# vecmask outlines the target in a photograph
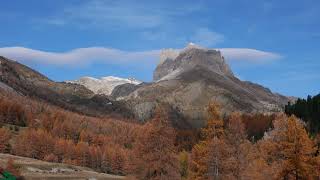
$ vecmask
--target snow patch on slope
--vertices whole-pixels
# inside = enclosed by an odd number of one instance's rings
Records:
[[[138,84],[143,83],[133,78],[123,78],[111,76],[106,76],[108,77],[103,77],[99,79],[98,78],[88,77],[83,77],[78,80],[70,81],[66,81],[67,83],[71,83],[83,85],[84,86],[90,90],[97,94],[101,94],[110,95],[116,86],[128,83],[137,85]]]

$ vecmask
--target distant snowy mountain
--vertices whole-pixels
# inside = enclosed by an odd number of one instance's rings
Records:
[[[82,77],[78,80],[69,81],[65,81],[68,83],[79,84],[84,86],[90,90],[97,94],[101,94],[110,95],[115,87],[119,85],[125,84],[127,83],[136,85],[142,83],[142,82],[137,80],[133,78],[127,78],[129,79],[110,76],[106,76],[108,77],[103,77],[99,79],[91,77]]]

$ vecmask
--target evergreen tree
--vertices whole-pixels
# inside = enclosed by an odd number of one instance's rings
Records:
[[[308,95],[307,99],[300,99],[300,98],[293,104],[289,103],[285,106],[285,110],[286,114],[290,115],[294,115],[299,118],[306,122],[311,133],[315,135],[316,134],[320,132],[320,94],[313,97]]]

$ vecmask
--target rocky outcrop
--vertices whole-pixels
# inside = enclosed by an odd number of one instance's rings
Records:
[[[127,96],[131,93],[135,91],[137,89],[147,85],[151,83],[145,83],[137,84],[127,83],[125,84],[119,85],[114,88],[110,96],[114,99],[119,99],[117,100],[122,99]]]
[[[183,72],[188,71],[192,69],[196,66],[202,66],[208,69],[221,75],[229,76],[233,76],[233,74],[220,52],[215,50],[208,50],[200,48],[194,48],[189,46],[181,51],[178,56],[174,59],[168,58],[163,62],[157,66],[154,72],[154,81],[157,81],[167,79],[171,79],[177,76]]]

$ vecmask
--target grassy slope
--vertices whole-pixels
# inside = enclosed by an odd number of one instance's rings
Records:
[[[57,163],[51,163],[34,159],[17,156],[6,154],[0,154],[0,166],[4,167],[8,159],[10,158],[14,159],[15,165],[20,169],[23,176],[28,180],[60,180],[64,179],[71,180],[88,180],[86,179],[95,180],[111,180],[124,179],[124,176],[118,176],[101,173],[94,172],[92,169],[88,168]]]

